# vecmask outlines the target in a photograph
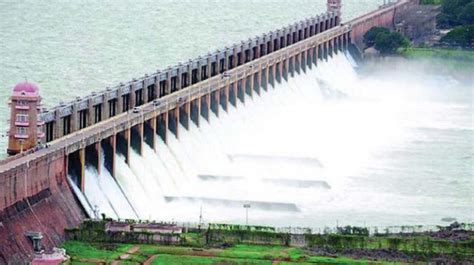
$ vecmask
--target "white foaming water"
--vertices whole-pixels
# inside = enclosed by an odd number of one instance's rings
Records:
[[[169,131],[167,145],[158,137],[156,152],[145,143],[142,157],[132,150],[128,167],[122,155],[117,155],[117,178],[115,182],[102,165],[102,175],[98,177],[96,171],[87,169],[85,194],[90,204],[111,217],[165,220],[198,221],[201,206],[206,222],[243,222],[245,217],[244,203],[251,203],[250,223],[283,226],[320,226],[339,224],[368,225],[432,224],[447,216],[455,216],[462,220],[469,220],[468,206],[455,198],[432,195],[433,191],[406,193],[405,182],[413,181],[407,171],[411,165],[398,166],[391,158],[402,150],[415,151],[408,143],[427,137],[410,129],[418,114],[414,104],[394,95],[398,85],[359,78],[353,68],[352,60],[340,52],[328,61],[318,61],[318,65],[282,83],[261,92],[261,97],[255,91],[252,98],[246,95],[244,104],[239,101],[236,108],[229,104],[228,113],[219,106],[219,117],[210,111],[209,123],[201,116],[199,127],[190,121],[189,131],[180,125],[178,139]],[[433,116],[422,126],[443,126]],[[428,105],[430,110],[451,108],[443,104]],[[450,208],[454,203],[460,206],[454,210]],[[430,179],[421,179],[419,183],[426,183]]]
[[[85,196],[87,200],[89,211],[93,211],[96,218],[100,217],[101,212],[110,217],[115,218],[125,217],[130,218],[138,218],[133,209],[128,199],[117,182],[106,168],[104,162],[104,155],[102,152],[101,174],[99,175],[97,170],[92,166],[86,166],[85,177]]]
[[[88,199],[91,204],[93,210],[98,212],[105,213],[109,216],[113,218],[117,218],[118,216],[115,207],[121,205],[116,203],[114,207],[109,199],[107,195],[113,195],[113,194],[102,189],[108,187],[108,185],[103,185],[99,182],[101,177],[95,169],[91,167],[87,166],[85,176],[85,195]]]

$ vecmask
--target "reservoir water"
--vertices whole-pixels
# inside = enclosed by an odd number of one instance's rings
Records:
[[[93,169],[88,169],[84,201],[91,211],[104,212],[111,217],[190,221],[197,222],[201,211],[206,222],[245,222],[243,203],[251,203],[249,222],[259,224],[321,227],[339,224],[368,225],[439,224],[444,217],[453,217],[460,221],[472,222],[474,218],[473,203],[474,186],[473,169],[474,161],[473,80],[465,77],[470,71],[443,70],[430,62],[398,59],[383,61],[358,69],[349,56],[340,54],[314,68],[282,83],[230,110],[219,117],[212,116],[209,123],[203,122],[199,128],[193,125],[188,132],[181,128],[180,140],[171,139],[168,146],[160,142],[156,153],[147,146],[143,158],[132,152],[130,168],[119,155],[117,182],[106,173],[99,177]],[[245,1],[140,1],[136,3],[104,1],[5,1],[1,1],[0,42],[0,95],[5,106],[12,86],[25,78],[39,84],[47,107],[99,89],[192,58],[211,50],[322,12],[325,1]],[[344,18],[350,18],[375,8],[380,1],[345,1]],[[9,111],[6,107],[0,109],[0,118],[6,121]],[[2,137],[0,146],[4,150],[6,138]]]

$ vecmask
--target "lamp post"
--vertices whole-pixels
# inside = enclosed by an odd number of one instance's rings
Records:
[[[250,204],[244,204],[243,206],[246,210],[246,225],[248,225],[248,211],[251,206]]]

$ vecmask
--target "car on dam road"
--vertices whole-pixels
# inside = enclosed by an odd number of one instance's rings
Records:
[[[139,107],[134,107],[133,109],[133,113],[140,113],[141,112],[141,108]]]

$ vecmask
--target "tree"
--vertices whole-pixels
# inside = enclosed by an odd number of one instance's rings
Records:
[[[465,6],[459,15],[458,20],[458,21],[464,25],[470,25],[474,24],[474,2],[471,2],[471,3]]]
[[[442,13],[438,16],[437,20],[438,22],[438,26],[442,28],[449,28],[460,25],[463,23],[460,19],[461,14],[470,4],[474,3],[474,0],[443,0],[442,5]],[[468,15],[470,14],[465,14]]]
[[[468,25],[466,26],[461,26],[457,27],[452,30],[445,36],[440,40],[442,44],[443,43],[452,46],[458,46],[466,48],[474,46],[474,25]]]
[[[388,33],[390,32],[389,29],[382,27],[373,27],[364,35],[363,40],[364,42],[367,47],[371,47],[376,44],[375,43],[376,38],[379,34]]]
[[[407,47],[409,46],[409,42],[404,36],[397,32],[392,32],[394,33],[387,32],[389,33],[384,33],[378,34],[375,40],[375,48],[382,54],[394,54],[397,50],[398,48],[403,47]]]
[[[437,27],[443,29],[447,29],[451,27],[451,20],[452,20],[450,16],[444,13],[440,13],[437,17],[436,19],[437,21]]]

